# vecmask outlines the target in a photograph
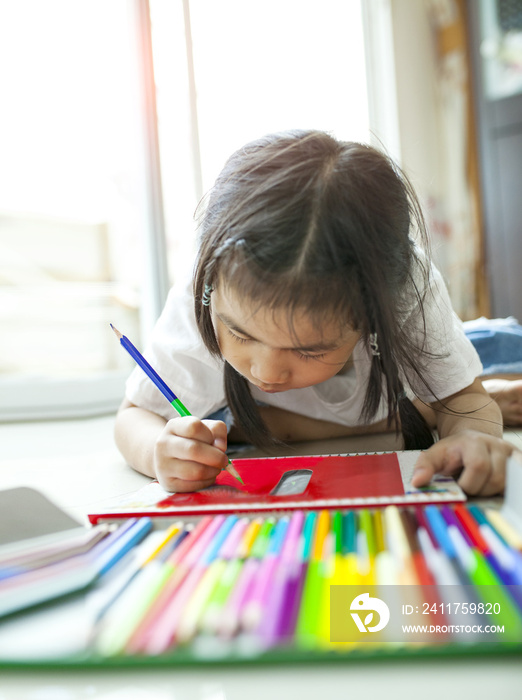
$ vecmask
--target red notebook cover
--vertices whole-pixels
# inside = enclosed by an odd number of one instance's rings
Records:
[[[396,496],[405,494],[396,453],[375,455],[331,456],[301,456],[281,458],[262,458],[235,460],[234,465],[244,481],[243,486],[225,470],[216,478],[216,486],[198,492],[172,494],[157,505],[161,507],[175,507],[185,505],[193,506],[219,504],[232,498],[236,504],[258,502],[261,498],[266,505],[282,505],[288,502],[304,502],[337,498],[341,495],[345,497],[358,498],[366,498],[378,496]],[[303,494],[276,495],[272,493],[285,473],[303,470],[312,471]]]
[[[168,494],[157,482],[153,482],[133,494],[107,503],[88,516],[92,523],[105,519],[115,519],[140,515],[158,516],[195,515],[220,512],[282,510],[301,508],[335,508],[380,506],[392,503],[398,505],[423,502],[456,502],[465,500],[465,496],[454,480],[448,477],[436,477],[428,489],[415,489],[409,484],[418,452],[412,452],[341,455],[326,455],[239,459],[233,461],[244,482],[243,486],[225,470],[219,475],[214,486],[197,492]]]

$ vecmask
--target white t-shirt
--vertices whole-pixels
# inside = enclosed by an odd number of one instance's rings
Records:
[[[167,384],[194,415],[203,419],[226,405],[223,381],[223,362],[210,355],[199,334],[195,321],[191,279],[172,288],[144,355]],[[452,309],[448,293],[438,269],[432,268],[431,286],[424,303],[426,326],[426,348],[441,356],[431,361],[426,375],[434,394],[429,394],[416,378],[405,376],[403,382],[409,399],[417,396],[428,402],[444,398],[470,385],[483,371],[478,354],[464,333],[461,322]],[[317,385],[269,395],[252,386],[252,395],[257,401],[311,417],[350,426],[356,426],[365,423],[361,416],[372,359],[371,352],[361,339],[354,348],[351,368]],[[178,415],[169,403],[142,370],[137,367],[127,381],[126,396],[132,403],[169,419]],[[418,307],[413,303],[403,322],[412,325],[411,332],[422,338],[422,321],[417,316]],[[377,422],[388,415],[384,396],[372,421]]]

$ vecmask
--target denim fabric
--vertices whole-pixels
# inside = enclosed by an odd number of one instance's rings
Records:
[[[479,355],[484,368],[483,375],[502,374],[522,374],[522,327],[514,317],[509,317],[502,319],[492,319],[480,318],[463,324],[466,335],[473,344]]]

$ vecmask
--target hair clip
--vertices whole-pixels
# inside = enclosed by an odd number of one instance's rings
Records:
[[[213,290],[213,289],[212,285],[209,285],[205,283],[204,287],[204,291],[202,299],[202,305],[207,307],[210,306],[211,298],[211,294]]]
[[[371,352],[373,356],[380,357],[380,353],[377,340],[377,333],[370,333],[369,336],[369,343],[371,348]]]

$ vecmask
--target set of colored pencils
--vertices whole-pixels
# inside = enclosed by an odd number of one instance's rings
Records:
[[[24,552],[22,549],[0,563],[0,617],[82,590],[93,584],[106,575],[129,554],[134,552],[135,547],[148,535],[152,528],[151,518],[131,518],[118,527],[101,525],[69,538],[62,540],[56,539],[53,543],[32,548]]]
[[[428,506],[409,509],[392,506],[376,510],[316,511],[296,511],[276,517],[229,515],[205,516],[195,524],[178,523],[165,532],[157,549],[101,620],[96,638],[97,652],[103,656],[128,654],[151,655],[165,654],[179,646],[266,650],[283,645],[314,649],[334,646],[330,641],[330,586],[335,585],[417,586],[419,591],[438,588],[443,602],[445,587],[473,587],[480,601],[483,592],[495,587],[495,599],[514,631],[511,640],[522,642],[522,589],[522,540],[499,515],[473,506]]]

